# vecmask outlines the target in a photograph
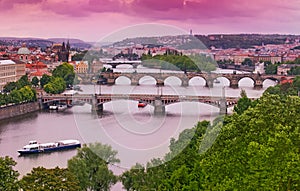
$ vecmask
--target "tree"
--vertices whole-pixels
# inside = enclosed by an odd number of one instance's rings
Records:
[[[68,169],[76,176],[79,181],[80,186],[82,190],[99,190],[108,191],[112,185],[117,182],[117,177],[113,175],[112,171],[108,169],[108,164],[112,164],[121,162],[116,157],[117,151],[112,150],[111,146],[105,145],[100,144],[102,143],[93,143],[95,144],[84,145],[78,151],[77,155],[68,161]]]
[[[277,70],[278,66],[277,64],[267,64],[269,65],[265,65],[265,73],[268,74],[277,74]]]
[[[246,93],[245,90],[241,90],[241,94],[240,92],[241,97],[238,101],[236,106],[234,106],[234,111],[238,113],[239,114],[241,114],[249,108],[252,104],[252,103],[251,99],[248,98]]]
[[[35,76],[34,76],[31,81],[31,84],[36,87],[39,85],[39,79]]]
[[[298,91],[300,91],[300,76],[296,76],[293,80],[293,83],[292,84],[294,88]]]
[[[6,156],[4,157],[0,157],[0,190],[6,191],[5,190],[9,191],[12,190],[17,190],[19,189],[18,178],[19,174],[17,171],[13,170],[13,168],[16,164],[16,162],[10,157]]]
[[[3,91],[6,92],[12,92],[10,91],[14,90],[18,88],[17,83],[18,82],[9,82],[3,87]]]
[[[21,185],[22,190],[26,191],[39,190],[45,190],[74,191],[80,191],[79,182],[74,175],[70,173],[67,169],[61,169],[57,167],[53,169],[47,169],[43,167],[36,167],[38,168],[33,168],[33,170],[22,178],[20,182],[20,187]]]
[[[50,82],[51,78],[52,77],[46,74],[43,74],[42,78],[40,80],[40,84],[42,88],[47,84]]]
[[[18,85],[18,89],[19,89],[25,86],[31,85],[30,81],[29,80],[27,75],[23,75],[18,81],[17,83]]]
[[[52,75],[54,77],[61,77],[65,82],[67,87],[71,87],[73,84],[75,78],[75,74],[74,69],[72,65],[67,63],[64,63],[60,65],[53,70]]]
[[[230,122],[223,127],[218,137],[213,146],[205,155],[201,162],[201,166],[206,178],[203,183],[205,188],[211,190],[299,190],[300,186],[300,178],[299,174],[300,168],[300,162],[299,143],[300,139],[298,123],[300,122],[300,98],[291,96],[283,98],[277,95],[273,95],[265,94],[258,102],[256,106],[245,111],[241,115],[237,114],[231,116]]]
[[[253,61],[249,58],[245,58],[243,62],[242,61],[242,65],[250,66],[254,66]]]
[[[51,78],[50,82],[45,85],[44,88],[45,92],[53,94],[59,94],[65,91],[66,87],[66,84],[64,80],[62,79],[64,78],[58,77],[51,77]]]

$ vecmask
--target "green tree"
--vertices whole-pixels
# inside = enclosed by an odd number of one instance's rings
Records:
[[[205,155],[201,161],[201,166],[206,178],[203,183],[205,188],[211,190],[284,190],[299,190],[300,186],[300,178],[299,174],[300,168],[300,155],[299,151],[300,135],[298,124],[300,121],[300,98],[289,96],[282,98],[277,95],[273,95],[265,94],[258,102],[256,106],[245,111],[241,115],[235,114],[230,117],[230,122],[223,127],[217,139],[212,147]]]
[[[10,157],[6,156],[4,157],[0,157],[0,190],[6,191],[17,190],[19,189],[18,179],[19,173],[12,168],[16,165],[16,162]]]
[[[28,86],[32,85],[31,84],[29,80],[27,75],[23,75],[17,82],[18,89],[22,88],[22,87],[30,85]]]
[[[254,66],[254,65],[253,61],[249,58],[245,58],[243,62],[242,61],[242,65],[250,66]]]
[[[39,79],[35,76],[34,76],[31,81],[31,84],[36,87],[38,87],[39,83]]]
[[[277,70],[278,66],[277,64],[269,64],[265,66],[265,73],[268,74],[272,74],[270,75],[274,74],[277,74]]]
[[[246,93],[245,90],[241,90],[241,94],[240,92],[241,97],[238,101],[236,106],[234,106],[234,111],[238,113],[239,114],[241,114],[249,108],[252,104],[252,102],[250,98],[248,98]]]
[[[3,91],[6,92],[12,92],[10,91],[14,90],[18,88],[17,83],[18,82],[9,82],[3,87]]]
[[[78,151],[77,155],[68,161],[68,169],[76,176],[80,183],[81,190],[99,190],[108,191],[112,185],[117,182],[117,177],[113,175],[112,171],[108,169],[108,164],[113,164],[121,162],[116,157],[117,151],[112,150],[111,146],[105,145],[100,144],[102,143],[93,143],[95,144],[84,145]]]
[[[66,87],[66,84],[64,80],[62,79],[64,78],[58,77],[51,77],[51,78],[50,82],[45,85],[44,87],[44,91],[48,93],[55,94],[59,94],[65,91]]]
[[[293,80],[293,83],[292,84],[294,88],[298,91],[300,91],[300,76],[296,76]]]
[[[22,178],[20,182],[20,185],[23,191],[29,191],[52,190],[63,191],[80,191],[79,182],[76,177],[72,174],[66,169],[61,169],[57,167],[53,169],[48,169],[41,167],[36,167],[38,168],[33,168],[33,170]]]
[[[43,74],[42,78],[40,80],[40,84],[42,88],[47,84],[50,82],[51,78],[52,77],[46,74]]]
[[[291,67],[290,71],[288,71],[288,75],[300,75],[300,67],[298,66],[293,66],[295,67]]]
[[[64,63],[60,65],[53,70],[52,75],[54,77],[59,77],[63,78],[65,82],[67,87],[71,87],[73,84],[75,78],[75,74],[74,69],[72,65],[67,63]]]

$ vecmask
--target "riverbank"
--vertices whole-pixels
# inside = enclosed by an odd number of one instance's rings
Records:
[[[22,104],[9,106],[1,108],[0,109],[0,120],[6,119],[10,118],[15,117],[26,114],[40,110],[40,106],[38,102],[30,102],[32,103],[28,103]]]

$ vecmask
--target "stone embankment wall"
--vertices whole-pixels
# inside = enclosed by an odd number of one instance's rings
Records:
[[[14,117],[25,114],[32,112],[37,111],[40,109],[40,106],[38,102],[32,102],[34,103],[29,103],[17,105],[8,106],[3,108],[0,108],[0,120],[9,118]]]

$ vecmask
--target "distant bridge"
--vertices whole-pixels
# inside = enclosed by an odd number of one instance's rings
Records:
[[[165,106],[171,104],[181,102],[198,102],[208,104],[220,108],[220,114],[227,114],[227,108],[232,106],[236,104],[239,98],[237,97],[223,97],[201,96],[192,96],[170,95],[160,95],[138,94],[79,94],[71,95],[61,94],[59,95],[44,95],[39,98],[44,108],[54,103],[55,102],[59,102],[69,104],[81,102],[87,103],[91,105],[93,112],[103,112],[103,104],[111,101],[118,100],[126,100],[141,101],[154,106],[154,114],[165,114]]]
[[[105,64],[110,65],[113,67],[111,68],[116,68],[116,66],[124,64],[131,65],[134,67],[132,68],[137,68],[137,66],[142,64],[142,61],[140,60],[130,60],[132,61],[126,60],[103,60],[102,62]]]
[[[220,77],[223,77],[229,80],[229,86],[232,88],[238,88],[238,84],[241,79],[245,78],[249,78],[253,80],[255,88],[263,88],[263,82],[268,79],[279,82],[283,79],[291,79],[295,77],[291,76],[269,75],[265,75],[250,73],[237,74],[219,73],[198,73],[194,72],[184,73],[130,73],[110,72],[101,73],[101,75],[107,79],[107,84],[114,85],[117,78],[121,77],[121,76],[129,78],[131,81],[131,85],[139,85],[140,79],[146,76],[153,77],[156,81],[156,85],[160,86],[164,85],[165,80],[170,77],[176,77],[180,79],[182,86],[189,86],[189,80],[195,77],[199,77],[204,79],[207,87],[212,87],[215,80]]]

